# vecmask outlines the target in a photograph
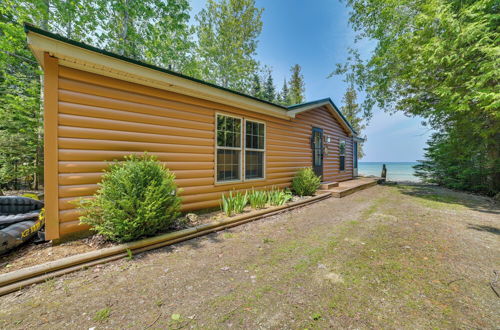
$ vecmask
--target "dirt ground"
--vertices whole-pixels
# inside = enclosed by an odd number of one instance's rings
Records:
[[[209,329],[232,328],[295,329],[356,328],[426,329],[431,328],[498,328],[500,324],[500,299],[492,289],[492,285],[500,292],[500,283],[490,284],[495,278],[494,271],[500,272],[500,206],[485,198],[435,187],[399,186],[377,186],[340,199],[332,198],[300,209],[154,251],[50,280],[0,298],[0,327],[11,329],[76,329],[103,328],[162,329],[198,328]]]
[[[0,256],[0,274],[6,273],[32,266],[37,265],[67,257],[108,247],[119,244],[111,242],[105,240],[102,236],[96,235],[90,237],[72,240],[58,244],[53,244],[50,242],[39,244],[35,242],[35,238],[28,242]],[[227,216],[218,208],[206,209],[186,214],[180,217],[175,225],[170,231],[173,231],[205,224],[227,218]],[[311,198],[311,196],[297,197],[299,196],[293,196],[292,202]],[[244,209],[243,213],[249,213],[257,211],[248,206]],[[268,204],[266,208],[272,208]]]

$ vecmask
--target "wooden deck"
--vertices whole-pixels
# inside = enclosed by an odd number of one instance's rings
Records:
[[[328,185],[323,183],[318,193],[322,193],[331,192],[332,196],[337,198],[341,198],[345,196],[349,195],[355,192],[377,185],[379,178],[370,178],[360,177],[355,179],[339,182],[337,186],[332,187],[328,189],[321,189]]]

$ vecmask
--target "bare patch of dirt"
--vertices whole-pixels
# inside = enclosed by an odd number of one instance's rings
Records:
[[[131,260],[125,259],[73,273],[19,291],[0,298],[0,327],[12,329],[113,328],[199,328],[208,329],[241,328],[284,329],[367,328],[413,329],[434,328],[495,329],[500,323],[500,300],[490,287],[493,271],[500,269],[500,217],[497,204],[492,204],[490,199],[476,197],[435,187],[376,186],[341,199],[332,198],[305,207],[171,246],[137,255]]]

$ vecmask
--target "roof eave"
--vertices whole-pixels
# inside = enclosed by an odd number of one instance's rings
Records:
[[[326,98],[328,99],[323,99],[302,104],[295,105],[288,107],[288,114],[294,119],[296,115],[319,107],[326,106],[328,109],[337,119],[342,125],[346,131],[350,133],[351,136],[357,136],[357,133],[352,127],[348,121],[333,102],[330,98]]]
[[[64,38],[29,25],[25,25],[29,47],[39,62],[44,67],[43,55],[46,51],[52,56],[57,57],[61,65],[114,78],[149,86],[236,107],[251,111],[285,119],[291,119],[285,107],[257,99],[253,97],[189,77],[164,69],[133,60]]]

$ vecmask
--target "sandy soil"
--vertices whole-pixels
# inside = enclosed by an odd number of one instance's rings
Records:
[[[377,186],[340,199],[332,198],[300,209],[154,251],[71,274],[0,297],[0,328],[77,329],[102,328],[162,329],[198,328],[209,329],[232,328],[292,329],[357,328],[421,329],[426,328],[497,328],[500,323],[500,300],[490,286],[495,270],[500,272],[500,207],[489,199],[435,187],[397,185],[393,186]]]

